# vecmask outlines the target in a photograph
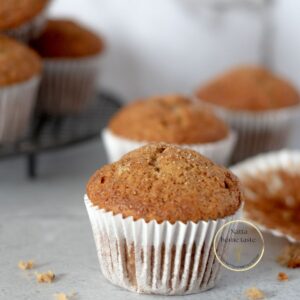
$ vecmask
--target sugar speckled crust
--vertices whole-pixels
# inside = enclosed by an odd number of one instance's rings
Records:
[[[178,144],[193,144],[214,142],[222,139],[227,136],[229,131],[227,125],[210,111],[202,106],[181,95],[165,95],[163,96],[156,96],[143,100],[136,101],[128,105],[119,111],[112,119],[109,124],[109,129],[118,136],[136,141],[159,142],[164,142]]]
[[[263,68],[254,66],[242,66],[233,69],[223,74],[200,88],[196,92],[196,96],[201,100],[209,102],[213,104],[218,105],[234,110],[261,111],[276,109],[298,105],[300,101],[300,98],[298,93],[294,86],[284,79]]]
[[[160,143],[156,144],[150,144],[128,153],[118,162],[103,167],[92,176],[87,185],[87,194],[92,203],[100,208],[115,213],[120,213],[125,217],[131,216],[135,219],[142,218],[147,221],[154,220],[160,223],[166,221],[173,223],[180,221],[185,223],[189,221],[197,222],[201,220],[212,220],[225,217],[234,214],[240,206],[242,199],[239,183],[236,177],[228,170],[215,164],[195,151],[184,149],[166,144]]]
[[[68,19],[52,19],[54,20],[49,20],[45,29],[41,36],[35,40],[31,42],[31,46],[44,58],[78,58],[100,54],[104,48],[104,43],[100,36],[94,33],[80,24]]]
[[[28,47],[14,40],[3,35],[0,35],[0,87],[28,80],[41,72],[42,63],[40,57],[32,50]]]
[[[0,30],[4,30],[13,29],[20,26],[29,21],[39,14],[46,6],[50,0],[0,0]]]

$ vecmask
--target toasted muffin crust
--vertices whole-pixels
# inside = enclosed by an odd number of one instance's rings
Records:
[[[53,20],[49,20],[45,30],[42,35],[31,43],[31,45],[43,58],[76,58],[90,56],[98,54],[102,52],[104,47],[104,44],[102,40],[99,36],[82,26],[78,23],[67,19],[57,19]]]
[[[199,88],[196,94],[199,99],[234,110],[262,111],[282,108],[297,105],[299,104],[300,98],[296,89],[290,83],[267,70],[260,67],[250,66],[244,66],[233,69],[213,80],[206,85]]]
[[[0,30],[6,30],[16,28],[29,21],[36,16],[45,8],[49,1],[50,0],[0,0]]]
[[[109,124],[109,129],[118,136],[138,141],[157,142],[163,142],[179,144],[208,143],[217,141],[225,138],[228,134],[229,130],[226,124],[221,120],[215,116],[212,112],[196,103],[191,102],[188,98],[178,95],[167,95],[163,96],[157,96],[144,100],[136,101],[120,110],[112,119]]]
[[[39,56],[32,50],[26,46],[12,39],[2,35],[0,35],[0,86],[4,86],[28,80],[41,72],[41,60]]]
[[[234,214],[240,206],[241,200],[241,194],[237,178],[228,170],[215,164],[195,151],[184,149],[166,144],[150,144],[128,153],[117,162],[103,167],[92,176],[87,185],[87,195],[94,205],[116,214],[120,213],[125,217],[131,216],[135,219],[142,218],[147,221],[154,220],[158,222],[168,221],[172,223],[178,221],[187,222],[222,218]]]

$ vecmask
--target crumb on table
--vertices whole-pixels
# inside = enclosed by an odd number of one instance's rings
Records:
[[[278,281],[288,281],[289,278],[287,274],[283,272],[279,272],[277,277]]]
[[[55,278],[55,274],[51,271],[47,271],[49,272],[41,273],[36,273],[36,278],[39,283],[52,283]]]
[[[64,293],[59,293],[54,295],[56,300],[69,300],[70,298]]]
[[[289,268],[299,268],[300,266],[300,245],[298,244],[289,244],[283,249],[282,253],[277,259],[278,262],[282,265]]]
[[[250,300],[258,300],[265,299],[265,296],[263,292],[259,289],[255,287],[251,287],[253,288],[248,288],[245,292],[246,297]]]
[[[34,262],[33,260],[25,261],[21,261],[23,260],[19,261],[18,266],[21,270],[28,270],[33,268],[34,266]]]

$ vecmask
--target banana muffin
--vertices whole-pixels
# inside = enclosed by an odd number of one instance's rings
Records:
[[[214,286],[219,269],[219,264],[213,252],[213,239],[218,229],[227,222],[236,218],[242,201],[242,196],[238,180],[230,171],[217,165],[197,152],[172,145],[159,143],[146,145],[127,154],[117,162],[103,167],[92,176],[87,185],[86,205],[92,224],[102,272],[112,282],[125,288],[142,293],[171,294],[188,294],[202,291]],[[219,244],[218,251],[226,251]],[[149,268],[145,267],[149,262]]]
[[[24,40],[28,40],[39,34],[42,28],[44,21],[44,12],[50,0],[10,0],[0,0],[0,31],[12,36],[18,39]]]
[[[259,66],[242,66],[233,69],[220,76],[201,87],[196,91],[196,96],[200,101],[212,106],[237,132],[239,137],[236,150],[232,161],[236,162],[253,155],[262,152],[279,149],[285,146],[289,135],[290,129],[299,113],[300,96],[296,88],[286,80]]]
[[[226,149],[223,144],[227,144],[227,156],[229,156],[233,146],[233,141],[232,134],[228,126],[210,110],[192,101],[187,97],[180,95],[164,95],[162,96],[154,96],[144,100],[138,100],[126,106],[114,115],[104,132],[103,136],[108,153],[111,161],[116,160],[129,151],[150,142],[165,142],[180,145],[188,145],[194,149],[208,156],[212,159],[221,157],[216,153],[218,148]],[[119,143],[120,145],[111,144],[112,139]],[[226,163],[222,159],[219,163]],[[115,156],[114,151],[119,151]]]
[[[95,98],[96,88],[96,84],[99,71],[99,59],[104,49],[104,44],[103,40],[100,36],[76,22],[68,19],[55,19],[48,21],[46,28],[40,37],[32,41],[31,46],[43,57],[45,68],[39,94],[39,99],[38,108],[40,112],[52,115],[67,115],[81,112]]]
[[[68,19],[56,19],[54,20],[49,20],[43,34],[36,40],[32,41],[31,46],[44,58],[51,58],[55,59],[64,58],[78,58],[96,55],[102,52],[104,48],[104,43],[100,36],[97,35],[76,22]]]
[[[249,66],[243,66],[234,69],[220,76],[206,85],[200,88],[196,93],[199,99],[234,110],[259,111],[278,109],[298,105],[300,101],[299,93],[294,86],[284,79],[261,67]]]
[[[232,170],[239,178],[243,185],[245,193],[245,203],[244,212],[246,217],[260,225],[262,229],[270,232],[276,236],[284,236],[292,242],[300,242],[300,195],[299,191],[300,179],[300,152],[296,151],[282,150],[283,151],[267,153],[245,161],[233,167]]]
[[[269,228],[280,230],[282,232],[291,236],[300,242],[300,195],[299,191],[300,179],[300,174],[291,174],[283,170],[274,170],[263,173],[259,176],[244,178],[243,183],[246,189],[245,210],[249,218]]]
[[[36,96],[42,65],[40,57],[32,50],[26,46],[6,36],[0,35],[0,108],[0,143],[14,142],[22,137],[28,128],[30,121],[30,117],[34,107]]]

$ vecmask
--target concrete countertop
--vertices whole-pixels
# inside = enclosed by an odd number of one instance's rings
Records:
[[[123,290],[108,283],[103,277],[99,268],[93,239],[89,222],[83,202],[86,182],[93,171],[105,162],[104,150],[98,140],[85,145],[62,151],[42,155],[39,160],[39,177],[33,181],[26,178],[24,170],[24,159],[19,158],[0,161],[0,300],[36,300],[54,299],[54,294],[60,292],[68,293],[76,292],[77,296],[71,299],[97,300],[104,299],[166,299],[166,297],[154,296],[142,296]],[[265,234],[266,252],[261,262],[252,270],[245,272],[233,272],[223,269],[223,276],[216,288],[201,294],[184,296],[184,299],[230,300],[245,299],[244,293],[245,289],[255,286],[261,289],[265,292],[267,299],[300,299],[300,271],[282,268],[274,261],[287,241]],[[33,273],[51,270],[58,276],[53,284],[38,284]],[[34,259],[37,264],[37,269],[30,271],[20,271],[17,266],[19,260]],[[287,282],[278,282],[276,278],[279,271],[285,271],[291,279]],[[175,299],[182,297],[171,297]]]

